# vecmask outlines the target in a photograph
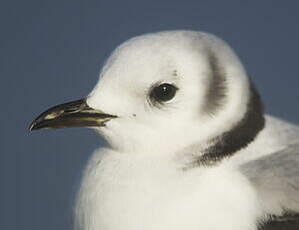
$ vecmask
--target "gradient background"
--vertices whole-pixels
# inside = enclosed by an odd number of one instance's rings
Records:
[[[0,230],[71,230],[71,213],[73,200],[82,169],[91,152],[104,142],[93,131],[86,129],[72,129],[29,133],[26,129],[33,118],[50,106],[82,97],[88,94],[98,80],[98,73],[105,59],[116,46],[130,37],[149,32],[173,29],[187,29],[208,31],[225,39],[238,53],[261,93],[266,105],[268,112],[293,122],[299,123],[298,59],[299,23],[299,1],[272,1],[268,0],[242,1],[217,1],[207,0],[181,1],[177,0],[151,1],[112,1],[40,0],[12,1],[2,1],[0,7],[0,65],[1,87],[0,172]]]

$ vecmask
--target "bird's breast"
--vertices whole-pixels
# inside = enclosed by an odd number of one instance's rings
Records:
[[[186,229],[190,230],[207,229],[227,229],[231,230],[238,229],[242,226],[252,226],[258,214],[257,201],[255,194],[245,179],[235,171],[221,167],[203,170],[199,169],[193,169],[189,171],[183,171],[165,159],[156,160],[140,156],[127,158],[117,155],[104,155],[100,161],[98,156],[94,156],[86,169],[78,196],[76,210],[76,223],[77,229],[88,230],[96,230],[100,229],[111,230],[119,230],[123,229],[134,230],[153,230],[166,229],[179,230]],[[250,230],[255,228],[241,228]]]

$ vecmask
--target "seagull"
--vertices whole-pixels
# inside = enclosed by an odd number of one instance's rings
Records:
[[[76,197],[74,212],[74,227],[78,230],[252,230],[299,229],[299,127],[264,113],[263,104],[258,92],[239,59],[232,49],[221,39],[211,34],[203,32],[178,30],[158,32],[135,37],[121,44],[108,59],[101,71],[99,82],[86,98],[53,107],[43,113],[34,120],[30,126],[30,130],[67,128],[68,127],[90,127],[100,133],[107,141],[107,146],[94,151],[83,173],[81,185]]]

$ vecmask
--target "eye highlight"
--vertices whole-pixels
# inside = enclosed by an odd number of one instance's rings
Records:
[[[177,87],[171,84],[167,83],[164,83],[160,85],[155,87],[151,90],[150,95],[149,95],[152,102],[157,102],[161,103],[166,102],[170,100],[175,97],[176,92],[178,89]]]

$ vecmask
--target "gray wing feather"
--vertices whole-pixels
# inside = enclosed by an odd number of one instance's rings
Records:
[[[298,230],[299,228],[299,215],[295,215],[297,216],[292,216],[282,219],[284,220],[278,219],[273,219],[266,223],[262,226],[260,226],[259,230]]]
[[[285,211],[299,212],[299,144],[294,144],[280,151],[245,164],[241,166],[241,170],[247,177],[255,187],[262,202],[263,207],[268,214],[280,214]]]

